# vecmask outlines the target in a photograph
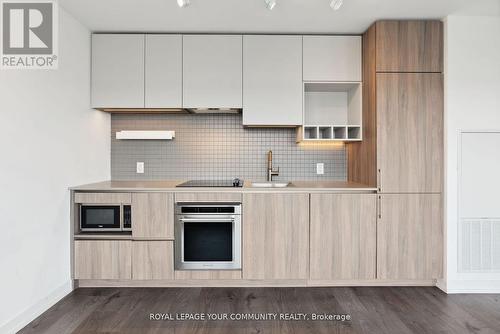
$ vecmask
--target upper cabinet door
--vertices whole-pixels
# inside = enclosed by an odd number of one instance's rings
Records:
[[[294,126],[302,124],[302,98],[303,94],[302,71],[302,36],[256,35],[243,36],[243,76],[244,80],[243,89],[243,125],[256,126]]]
[[[92,108],[144,108],[144,35],[136,34],[93,34],[92,39]]]
[[[378,183],[381,192],[390,193],[438,193],[442,191],[443,162],[443,90],[442,73],[377,73],[377,163],[379,171],[379,178]]]
[[[304,59],[303,76],[303,81],[352,81],[357,82],[362,80],[361,62],[362,48],[361,36],[303,36],[303,55]]]
[[[376,68],[377,72],[442,72],[443,64],[443,33],[442,22],[438,21],[421,21],[381,21],[376,23]]]
[[[145,40],[145,108],[178,108],[182,107],[182,35],[146,35]]]
[[[183,40],[183,104],[185,108],[242,108],[242,35],[184,35]]]

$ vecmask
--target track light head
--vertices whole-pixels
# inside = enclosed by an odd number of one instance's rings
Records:
[[[272,9],[274,8],[276,4],[276,0],[265,0],[266,7],[270,10],[274,10]]]
[[[342,7],[343,3],[343,0],[331,0],[330,5],[330,7],[334,10],[338,10]]]
[[[177,2],[178,6],[182,8],[185,7],[189,6],[190,2],[190,0],[177,0]]]

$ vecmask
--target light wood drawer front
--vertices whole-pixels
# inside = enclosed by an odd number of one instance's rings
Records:
[[[75,203],[88,204],[131,204],[131,193],[75,193]]]
[[[178,202],[238,202],[238,203],[242,201],[242,197],[241,193],[227,193],[223,192],[211,193],[198,193],[195,192],[191,193],[175,193],[175,201]]]
[[[242,274],[241,270],[180,270],[175,272],[175,279],[182,280],[202,280],[217,279],[221,280],[240,279],[242,278]]]
[[[174,276],[174,260],[173,241],[132,241],[132,279],[137,280],[172,279]]]
[[[77,240],[75,243],[75,279],[131,279],[131,241],[105,240]]]

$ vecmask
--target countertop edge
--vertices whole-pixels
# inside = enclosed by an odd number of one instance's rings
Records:
[[[195,192],[215,192],[219,193],[223,192],[230,193],[264,193],[268,192],[275,193],[288,193],[292,192],[311,193],[323,193],[327,192],[344,193],[376,193],[378,188],[372,187],[363,187],[363,185],[353,183],[345,182],[345,186],[333,187],[321,186],[321,183],[335,182],[337,181],[330,181],[324,182],[318,181],[316,186],[300,186],[294,185],[284,188],[263,188],[251,187],[247,182],[242,188],[225,188],[199,187],[189,188],[175,186],[183,181],[159,181],[165,183],[165,186],[140,186],[141,181],[138,181],[138,186],[113,186],[110,181],[102,182],[70,187],[69,190],[77,192],[174,192],[179,193],[186,192],[190,193]],[[308,183],[315,183],[315,181],[305,181]],[[296,181],[300,183],[304,181]],[[341,180],[339,184],[343,183]]]

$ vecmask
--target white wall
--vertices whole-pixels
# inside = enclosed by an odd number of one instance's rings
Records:
[[[445,188],[445,216],[447,239],[447,275],[444,288],[449,292],[500,292],[500,273],[483,274],[458,273],[458,249],[458,170],[459,131],[473,130],[500,130],[500,17],[480,17],[450,16],[445,21],[445,169],[446,173]]]
[[[71,290],[70,269],[69,186],[110,179],[110,122],[109,115],[89,109],[90,97],[90,32],[61,8],[59,14],[59,70],[18,70],[0,71],[0,264],[0,333],[15,331]]]

